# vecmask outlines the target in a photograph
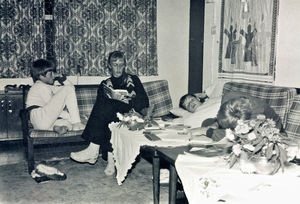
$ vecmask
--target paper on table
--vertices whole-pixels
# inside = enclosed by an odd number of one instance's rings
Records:
[[[214,141],[211,139],[205,136],[203,136],[199,137],[195,138],[197,139],[193,138],[191,139],[190,144],[192,146],[196,146],[194,147],[206,145],[211,145],[216,147],[227,148],[233,145],[232,144],[226,137],[225,137],[219,141]]]
[[[198,156],[207,157],[213,157],[225,155],[227,151],[226,149],[217,147],[210,145],[205,145],[207,146],[199,147],[192,147],[188,152],[184,152],[184,154],[190,154]]]
[[[212,144],[214,141],[210,138],[204,135],[200,135],[202,136],[192,136],[190,140],[190,144],[193,145],[194,143],[196,147],[197,144],[201,145]]]
[[[190,138],[191,137],[187,134],[178,134],[178,130],[168,129],[166,130],[153,131],[154,134],[155,132],[155,135],[159,137],[162,141],[188,141]]]

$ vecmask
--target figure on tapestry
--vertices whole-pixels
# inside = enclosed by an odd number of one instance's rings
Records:
[[[246,32],[242,29],[241,28],[240,34],[245,37],[246,42],[245,47],[244,62],[251,62],[251,65],[254,66],[258,66],[257,62],[256,49],[257,45],[256,44],[256,39],[255,39],[257,32],[257,28],[256,30],[255,26],[252,32],[252,27],[250,23],[247,27],[247,32]]]
[[[238,37],[237,35],[238,33],[237,28],[237,24],[236,27],[233,31],[233,26],[231,25],[228,32],[227,28],[226,30],[225,28],[224,33],[228,38],[228,42],[225,55],[225,59],[230,59],[231,64],[234,65],[236,64],[238,69],[240,69],[241,62],[240,62],[240,58],[242,58],[243,49],[241,44],[242,40],[241,36]],[[238,61],[239,63],[237,63]]]
[[[231,58],[232,54],[232,43],[234,38],[232,37],[236,34],[237,30],[235,28],[233,31],[233,25],[231,25],[228,31],[227,29],[224,30],[224,34],[228,37],[228,42],[226,51],[225,56],[226,60],[227,59]]]

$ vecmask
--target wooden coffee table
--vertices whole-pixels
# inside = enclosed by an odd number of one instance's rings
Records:
[[[175,204],[176,202],[177,185],[178,177],[175,167],[175,162],[178,155],[184,153],[182,152],[187,151],[191,148],[187,146],[181,146],[179,147],[167,147],[169,148],[161,147],[155,147],[155,151],[153,157],[153,191],[154,203],[157,204],[159,203],[160,189],[160,161],[161,159],[169,164],[170,177],[169,178],[169,203],[171,204]]]

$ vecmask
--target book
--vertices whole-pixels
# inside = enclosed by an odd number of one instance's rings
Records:
[[[129,94],[127,90],[125,89],[114,89],[110,87],[105,84],[103,84],[104,90],[105,93],[111,98],[113,94],[120,94],[126,96],[130,95]]]

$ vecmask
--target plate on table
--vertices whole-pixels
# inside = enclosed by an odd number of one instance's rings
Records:
[[[209,157],[221,156],[227,154],[229,152],[229,148],[226,148],[213,145],[200,145],[196,146],[189,146],[192,148],[188,149],[190,150],[184,153],[189,154],[200,156]]]

